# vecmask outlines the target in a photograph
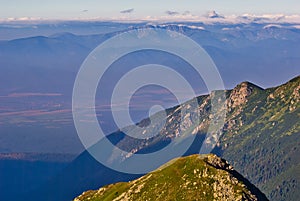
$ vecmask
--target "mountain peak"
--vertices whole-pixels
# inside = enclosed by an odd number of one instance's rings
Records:
[[[240,86],[249,87],[256,88],[262,90],[262,88],[257,85],[254,84],[254,83],[247,81],[243,81],[245,82],[242,82],[235,87],[235,88]]]
[[[207,14],[207,17],[210,18],[225,18],[223,16],[218,14],[216,11],[212,10],[213,11],[209,11]]]
[[[246,103],[248,101],[248,97],[252,95],[255,90],[263,90],[262,88],[250,82],[246,81],[239,84],[231,91],[229,99],[229,103],[228,106],[234,108],[241,105]]]
[[[212,154],[208,154],[206,155],[193,155],[175,159],[158,169],[134,181],[118,183],[106,186],[94,191],[89,191],[84,193],[75,199],[75,201],[96,200],[174,200],[180,199],[181,200],[247,200],[251,201],[258,200],[267,200],[266,196],[262,193],[253,185],[241,175],[230,167],[226,161]]]

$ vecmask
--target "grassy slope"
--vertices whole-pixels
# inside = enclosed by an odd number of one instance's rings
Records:
[[[238,177],[235,177],[237,173],[225,162],[213,155],[193,155],[187,157],[176,159],[163,166],[155,171],[148,174],[136,180],[126,183],[119,183],[106,186],[96,191],[87,191],[76,199],[81,201],[88,200],[92,201],[109,200],[164,200],[232,200],[253,200],[257,199],[251,193],[255,187],[251,186],[245,181],[238,180]],[[267,200],[260,192],[257,196],[262,200]],[[210,162],[216,160],[218,165],[221,166],[216,167]]]

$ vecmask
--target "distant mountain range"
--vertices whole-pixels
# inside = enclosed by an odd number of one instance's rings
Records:
[[[231,88],[236,84],[244,80],[248,80],[259,84],[262,86],[272,86],[280,84],[296,75],[299,71],[297,65],[300,59],[298,54],[299,50],[300,32],[296,25],[290,24],[251,23],[247,24],[240,23],[232,24],[177,23],[155,24],[129,24],[127,28],[122,25],[118,25],[124,29],[114,32],[91,35],[76,35],[69,33],[52,34],[49,36],[37,36],[0,42],[0,62],[1,70],[6,76],[1,76],[1,80],[7,85],[0,85],[0,93],[7,92],[25,92],[38,91],[42,89],[54,92],[61,92],[64,94],[71,94],[72,86],[76,74],[83,61],[90,52],[101,43],[107,39],[115,35],[132,29],[143,28],[160,28],[178,31],[190,37],[202,46],[210,55],[215,61],[225,83],[226,87]],[[19,75],[24,75],[23,80],[22,85],[20,83]],[[123,64],[125,69],[131,63]],[[51,87],[48,82],[54,80]],[[274,75],[269,73],[272,68]],[[18,88],[22,86],[22,90]],[[148,61],[146,57],[144,60]],[[32,83],[39,83],[35,85]]]
[[[241,174],[265,193],[270,200],[298,200],[300,180],[298,175],[300,162],[299,157],[300,152],[299,147],[300,141],[299,137],[300,127],[299,117],[300,101],[300,77],[298,76],[285,84],[274,88],[264,89],[248,82],[244,82],[238,85],[232,90],[226,90],[227,114],[225,124],[222,130],[219,142],[212,152],[224,158],[232,164]],[[162,130],[153,138],[141,140],[132,138],[119,131],[111,134],[107,138],[116,146],[133,154],[142,154],[155,152],[165,147],[172,141],[177,140],[177,145],[172,149],[177,150],[181,145],[182,140],[195,139],[184,155],[189,155],[198,153],[203,142],[212,117],[210,104],[211,96],[206,95],[197,97],[199,105],[196,110],[200,111],[201,117],[200,124],[194,124],[195,120],[193,116],[194,111],[184,119],[183,128],[177,124],[181,120],[180,111],[190,107],[189,102],[167,110],[167,116],[166,123]],[[91,189],[96,189],[102,186],[116,182],[133,180],[141,176],[122,173],[109,169],[95,160],[86,150],[76,159],[60,174],[47,185],[30,195],[30,200],[37,200],[43,195],[43,200],[68,200],[77,196],[84,191]],[[111,154],[108,159],[122,165],[131,159],[131,155],[114,155],[114,150],[104,150]],[[101,151],[104,142],[100,141],[90,148]],[[142,126],[148,120],[146,119],[138,123]],[[145,127],[141,132],[147,132]]]
[[[73,201],[86,201],[91,200],[95,201],[106,200],[130,200],[134,201],[155,200],[162,200],[166,201],[177,200],[195,200],[209,201],[213,200],[220,201],[264,201],[268,200],[264,194],[230,166],[226,161],[212,154],[208,155],[194,155],[173,160],[156,170],[136,180],[125,183],[118,183],[105,186],[97,190],[85,192]]]
[[[201,45],[210,55],[218,67],[226,88],[231,89],[238,83],[248,80],[265,88],[279,85],[300,74],[298,66],[300,62],[300,30],[296,24],[282,23],[275,24],[271,23],[216,23],[210,24],[197,22],[193,23],[137,23],[125,24],[104,22],[96,23],[63,22],[57,25],[59,30],[66,27],[66,31],[78,33],[83,30],[88,30],[87,26],[97,29],[103,27],[111,27],[110,32],[97,32],[98,34],[79,35],[68,33],[52,33],[45,36],[38,36],[0,41],[0,99],[1,103],[0,112],[0,146],[1,152],[39,152],[48,153],[53,151],[58,152],[79,153],[83,150],[73,125],[71,110],[73,84],[77,73],[86,56],[96,47],[104,41],[119,33],[125,32],[129,30],[145,28],[158,28],[177,31],[186,35]],[[129,70],[135,65],[143,64],[155,61],[179,71],[189,78],[189,82],[194,86],[198,95],[209,93],[203,81],[195,79],[195,75],[182,69],[186,69],[186,64],[180,60],[167,54],[160,54],[156,52],[139,52],[121,60],[111,67],[112,71],[103,84],[107,88],[111,87],[111,82],[116,82],[121,73]],[[108,95],[105,90],[101,98],[106,100],[97,106],[99,113],[108,109],[103,107],[109,100]],[[179,104],[161,96],[160,103],[167,108]],[[37,28],[51,30],[52,25],[40,25]],[[10,133],[18,133],[28,140],[20,142],[20,138]],[[143,114],[137,114],[136,122],[147,116]],[[109,122],[109,119],[105,119],[106,115],[102,115],[101,122]],[[108,134],[116,130],[114,128],[108,128],[106,133]],[[46,145],[40,146],[39,141],[45,141]],[[0,30],[9,30],[13,27],[4,27]],[[152,99],[146,98],[140,101],[146,102]],[[37,29],[36,34],[45,35]],[[61,138],[66,140],[56,140]]]

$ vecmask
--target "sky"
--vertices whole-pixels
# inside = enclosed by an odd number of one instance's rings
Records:
[[[214,10],[221,14],[236,14],[238,15],[247,13],[250,14],[282,14],[291,15],[300,13],[300,0],[50,0],[46,1],[42,0],[0,0],[0,19],[21,18],[62,19],[91,19],[95,18],[112,19],[132,18],[135,19],[151,17],[179,15],[203,15],[209,11]]]

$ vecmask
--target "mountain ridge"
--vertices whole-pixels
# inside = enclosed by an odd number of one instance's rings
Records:
[[[299,140],[300,125],[298,120],[300,98],[299,93],[300,87],[300,76],[297,77],[283,85],[265,90],[247,85],[241,88],[241,85],[232,90],[226,90],[226,98],[227,104],[236,106],[228,109],[224,128],[220,131],[221,137],[212,152],[224,158],[252,183],[264,192],[270,200],[281,201],[282,199],[297,200],[300,177],[294,175],[296,169],[300,164],[299,156],[300,138]],[[166,124],[155,138],[140,140],[134,139],[119,131],[113,133],[107,137],[114,145],[131,154],[143,154],[157,151],[168,145],[172,140],[177,139],[186,134],[195,140],[183,156],[198,153],[205,138],[211,119],[210,95],[197,97],[198,105],[197,109],[201,115],[201,120],[199,124],[194,125],[196,121],[191,115],[183,121],[183,131],[177,123],[181,121],[180,110],[189,107],[189,102],[166,110],[167,114]],[[49,196],[49,200],[53,200],[55,194],[55,200],[65,200],[73,198],[88,189],[96,189],[105,185],[122,181],[133,180],[143,175],[126,174],[114,171],[97,162],[86,150],[55,179],[37,193]],[[113,149],[111,151],[113,158],[109,158],[123,165],[122,161],[131,159],[131,155],[113,155]],[[103,147],[102,140],[94,145],[95,149]],[[248,91],[249,87],[253,89]]]
[[[73,201],[98,200],[172,200],[176,199],[189,200],[230,200],[234,201],[241,200],[268,200],[264,194],[260,192],[257,188],[244,178],[229,165],[228,162],[212,154],[206,155],[193,155],[171,160],[166,164],[142,177],[136,180],[131,181],[127,183],[117,183],[102,187],[98,190],[85,192],[76,198]]]

